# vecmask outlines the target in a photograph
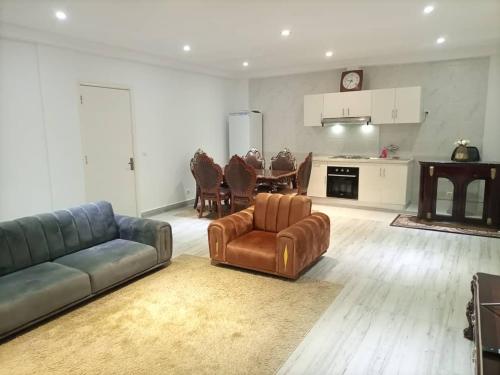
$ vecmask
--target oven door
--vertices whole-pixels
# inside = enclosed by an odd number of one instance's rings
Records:
[[[335,173],[330,173],[330,170],[327,177],[327,197],[333,197],[349,199],[358,199],[358,175],[356,172],[355,174],[343,175]]]

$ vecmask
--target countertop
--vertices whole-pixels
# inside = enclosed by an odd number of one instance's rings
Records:
[[[339,163],[352,165],[357,164],[371,163],[374,164],[408,164],[414,160],[412,159],[400,159],[382,158],[372,157],[364,159],[355,159],[335,158],[331,156],[325,155],[318,155],[313,157],[313,161],[317,161],[333,163],[339,164]]]

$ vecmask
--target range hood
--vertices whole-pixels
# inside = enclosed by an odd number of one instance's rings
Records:
[[[371,120],[371,116],[363,116],[361,117],[351,117],[329,118],[323,118],[322,121],[323,126],[342,125],[364,125],[369,124]]]

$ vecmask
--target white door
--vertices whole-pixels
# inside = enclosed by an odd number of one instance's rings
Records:
[[[421,123],[421,116],[422,112],[421,107],[421,87],[406,87],[404,88],[397,88],[395,91],[395,100],[396,116],[395,123]]]
[[[86,200],[89,202],[103,200],[111,202],[116,213],[133,216],[137,216],[136,191],[135,180],[131,107],[130,94],[129,90],[80,85],[81,107],[80,113],[81,125],[82,145],[85,175]]]
[[[345,100],[344,93],[329,93],[324,95],[324,99],[323,116],[325,118],[339,118],[344,117],[345,110]]]
[[[364,91],[360,91],[344,93],[344,101],[346,109],[344,112],[346,117],[350,117],[371,116],[371,102],[372,100],[371,95],[371,91],[366,90]]]
[[[371,120],[372,124],[387,124],[394,123],[395,96],[395,89],[380,89],[378,90],[372,90],[372,113]]]
[[[309,184],[308,187],[308,196],[321,197],[326,197],[326,192],[327,170],[327,163],[317,162],[314,161],[312,166]]]
[[[304,126],[322,126],[323,108],[323,93],[318,95],[304,95]]]

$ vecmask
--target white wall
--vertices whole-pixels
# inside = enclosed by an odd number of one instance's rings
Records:
[[[42,102],[41,102],[36,50],[23,44],[3,42],[0,45],[0,219],[29,214],[33,212],[47,211],[52,207],[49,169],[47,161],[47,151],[45,137]]]
[[[135,134],[135,152],[137,164],[138,199],[141,212],[180,202],[193,197],[194,183],[189,170],[189,159],[197,148],[201,147],[220,163],[227,161],[226,114],[246,106],[247,91],[243,82],[197,74],[105,57],[97,56],[43,45],[0,39],[1,116],[0,131],[1,138],[0,183],[0,220],[79,204],[85,201],[79,118],[79,82],[126,87],[131,88]]]
[[[494,55],[490,59],[487,102],[485,118],[484,138],[483,143],[483,159],[487,161],[495,161],[500,162],[500,55]]]

